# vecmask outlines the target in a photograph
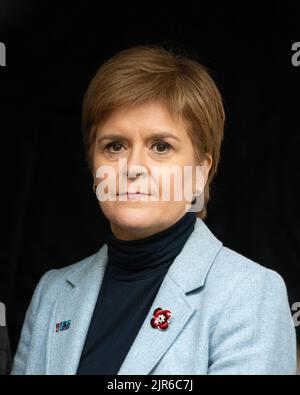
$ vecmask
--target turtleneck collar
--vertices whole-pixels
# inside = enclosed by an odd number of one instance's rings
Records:
[[[112,233],[110,225],[108,228],[105,241],[108,247],[108,269],[110,274],[115,278],[125,281],[145,278],[160,273],[165,273],[176,257],[180,252],[193,230],[196,219],[195,212],[186,212],[180,219],[168,228],[163,230],[148,237],[135,240],[120,240]]]

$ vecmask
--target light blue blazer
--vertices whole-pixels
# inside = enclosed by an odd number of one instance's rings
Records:
[[[213,234],[202,220],[197,218],[194,229],[181,252],[171,264],[152,305],[117,375],[154,374],[186,375],[247,374],[296,374],[296,333],[289,306],[285,283],[279,274],[226,247]],[[12,374],[28,374],[35,375],[54,374],[75,375],[107,263],[107,247],[105,243],[96,253],[72,265],[46,272],[39,281],[26,314],[17,350],[13,360]],[[158,307],[171,310],[172,316],[167,330],[161,330],[150,325],[153,312]],[[56,331],[56,323],[69,322],[68,329]]]

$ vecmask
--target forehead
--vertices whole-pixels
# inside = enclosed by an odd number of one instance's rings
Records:
[[[97,129],[97,134],[99,135],[105,133],[117,132],[142,133],[147,133],[153,131],[168,131],[177,134],[185,135],[185,126],[183,120],[177,117],[175,117],[162,105],[158,103],[151,103],[132,107],[123,107],[114,111]]]

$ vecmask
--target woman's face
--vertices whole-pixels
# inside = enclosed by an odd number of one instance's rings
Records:
[[[192,187],[191,194],[196,191],[196,164],[193,146],[182,121],[175,120],[168,111],[161,105],[157,103],[151,103],[132,108],[123,108],[115,111],[98,129],[96,135],[93,159],[93,166],[95,181],[97,185],[97,195],[102,212],[110,222],[112,231],[117,238],[124,240],[131,240],[147,237],[171,226],[184,215],[187,210],[187,204],[191,203],[192,195],[187,198],[183,191],[184,185],[184,167],[189,165],[192,175],[189,179]],[[212,160],[210,155],[206,155],[201,163],[203,187],[205,185]],[[111,173],[105,173],[96,177],[97,169],[107,165]],[[140,196],[130,197],[125,193],[141,191]],[[109,193],[110,198],[103,200],[103,191]],[[182,194],[180,199],[174,192],[181,188]],[[179,174],[183,175],[175,181],[174,174]],[[172,173],[171,168],[176,168],[177,172]],[[110,191],[108,186],[113,187]]]

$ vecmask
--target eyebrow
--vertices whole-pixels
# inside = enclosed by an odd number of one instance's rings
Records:
[[[170,132],[166,131],[160,131],[152,133],[151,139],[152,138],[154,137],[158,139],[163,138],[171,138],[176,140],[180,142],[180,140],[177,136]],[[123,139],[125,136],[121,134],[117,133],[109,133],[108,134],[104,134],[104,135],[99,137],[97,141],[100,142],[107,139],[107,140],[114,139]]]

